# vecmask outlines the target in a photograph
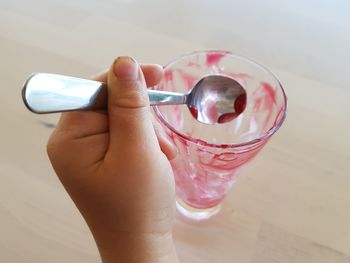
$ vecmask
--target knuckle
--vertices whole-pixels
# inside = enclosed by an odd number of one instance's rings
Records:
[[[50,159],[60,158],[65,153],[67,148],[69,148],[70,145],[69,140],[66,135],[62,132],[55,130],[51,135],[48,140],[46,146],[46,150],[47,154]]]
[[[58,142],[56,137],[54,132],[50,137],[46,145],[46,151],[48,155],[50,158],[56,156],[57,153],[59,148],[60,148],[61,143]]]
[[[111,99],[110,103],[112,107],[131,108],[137,108],[146,107],[149,105],[149,101],[147,93],[140,89],[133,88],[123,92],[123,94],[117,94],[111,98]]]

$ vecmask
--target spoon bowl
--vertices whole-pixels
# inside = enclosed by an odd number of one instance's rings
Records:
[[[203,123],[209,124],[224,123],[232,120],[244,111],[246,104],[246,92],[240,84],[232,78],[221,75],[210,75],[203,78],[198,82],[195,85],[188,94],[188,99],[187,104],[193,117]]]

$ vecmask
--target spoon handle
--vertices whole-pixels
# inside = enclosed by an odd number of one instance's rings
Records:
[[[45,73],[35,73],[28,78],[24,84],[22,91],[22,97],[25,104],[30,111],[41,114],[78,110],[99,110],[107,108],[107,85],[101,82],[55,74]],[[185,104],[186,102],[187,95],[179,93],[152,90],[148,90],[148,93],[151,105],[160,105]]]
[[[162,91],[156,90],[147,90],[150,102],[150,105],[169,105],[182,104],[186,104],[187,96],[186,94],[171,92]]]

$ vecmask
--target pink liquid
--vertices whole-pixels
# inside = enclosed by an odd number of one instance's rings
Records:
[[[239,114],[243,112],[246,106],[246,94],[241,94],[236,100],[233,106],[234,110],[234,112],[224,114],[219,117],[218,122],[219,123],[223,123],[231,121],[236,118]]]
[[[218,123],[220,124],[232,121],[234,119],[238,116],[238,114],[234,112],[230,113],[226,113],[221,115],[218,119]]]
[[[198,118],[198,110],[197,109],[193,107],[189,107],[189,109],[193,117],[196,119]]]

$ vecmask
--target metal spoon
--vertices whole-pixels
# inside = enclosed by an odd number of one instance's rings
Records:
[[[25,82],[22,92],[22,97],[25,104],[30,111],[41,114],[77,110],[91,110],[106,109],[107,105],[107,87],[105,83],[61,75],[45,73],[37,73],[31,75]],[[203,78],[195,84],[193,88],[186,94],[153,90],[148,90],[148,93],[151,105],[163,105],[186,104],[195,119],[202,123],[209,124],[224,123],[232,120],[245,110],[246,102],[246,93],[242,86],[236,81],[229,77],[221,75],[210,75]]]

